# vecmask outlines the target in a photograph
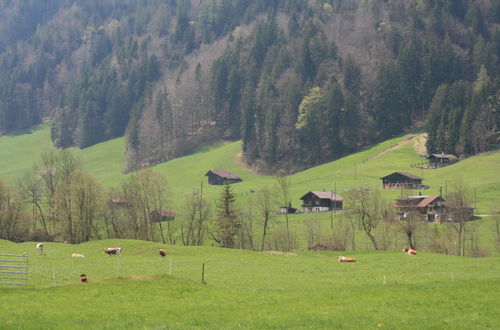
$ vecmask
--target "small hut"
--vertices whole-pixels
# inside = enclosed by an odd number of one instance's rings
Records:
[[[175,219],[175,214],[173,211],[169,210],[155,210],[150,213],[150,221],[153,223],[165,222],[166,221],[171,221]]]
[[[242,178],[226,170],[210,170],[204,175],[209,177],[208,178],[208,183],[211,185],[220,185],[237,183],[242,181]]]
[[[442,153],[440,154],[432,154],[427,157],[427,158],[429,162],[429,167],[432,168],[437,168],[453,164],[454,163],[458,162],[458,158],[455,156],[451,154],[446,154]]]
[[[302,206],[304,213],[308,213],[325,212],[333,210],[341,210],[343,206],[343,198],[339,195],[334,192],[330,191],[310,191],[300,198],[303,202]]]

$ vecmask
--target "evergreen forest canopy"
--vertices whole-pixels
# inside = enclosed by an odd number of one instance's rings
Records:
[[[0,135],[24,128],[52,118],[52,140],[57,147],[77,146],[83,148],[124,134],[127,142],[127,170],[141,168],[185,154],[202,144],[222,138],[242,139],[244,161],[265,171],[281,168],[296,170],[338,158],[370,144],[401,133],[414,125],[427,121],[428,153],[447,152],[465,156],[497,148],[500,144],[500,83],[497,77],[500,69],[500,0],[351,0],[144,0],[9,0],[0,2]]]

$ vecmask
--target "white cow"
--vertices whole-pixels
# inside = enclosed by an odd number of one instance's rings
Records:
[[[37,252],[37,254],[43,254],[44,245],[42,243],[38,243],[36,246]]]

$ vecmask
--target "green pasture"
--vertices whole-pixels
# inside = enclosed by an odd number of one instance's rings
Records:
[[[500,258],[482,258],[476,259],[425,253],[409,256],[401,252],[352,252],[345,255],[358,259],[356,263],[339,263],[336,259],[338,252],[299,252],[289,255],[203,247],[164,246],[156,243],[130,240],[105,240],[76,245],[46,242],[44,255],[36,255],[34,243],[17,244],[0,240],[0,251],[4,253],[28,253],[30,262],[29,284],[27,288],[7,288],[0,286],[0,329],[102,329],[211,328],[216,329],[253,328],[338,328],[373,329],[380,328],[399,329],[403,328],[420,329],[426,328],[445,329],[496,329],[500,323],[498,304],[500,297]],[[123,255],[108,257],[102,251],[103,247],[123,247]],[[169,252],[164,261],[159,260],[157,248],[164,248]],[[90,280],[87,284],[80,283],[78,276],[84,272]],[[205,264],[205,284],[201,283],[201,264]],[[83,259],[70,258],[71,253],[85,254]]]
[[[424,177],[424,183],[432,188],[423,190],[421,194],[438,194],[441,188],[446,198],[446,193],[452,189],[452,182],[457,178],[461,178],[470,188],[471,201],[476,203],[478,214],[487,214],[500,206],[500,151],[475,156],[448,167],[439,169],[425,170],[410,168],[411,164],[419,163],[424,160],[414,148],[414,134],[409,134],[382,142],[365,150],[342,158],[292,175],[291,180],[291,197],[294,206],[300,206],[300,197],[310,190],[333,190],[335,186],[338,193],[342,194],[353,187],[364,185],[381,187],[379,178],[395,171],[405,171]],[[242,177],[244,181],[233,186],[241,201],[247,200],[252,194],[265,186],[276,188],[275,177],[257,174],[241,162],[241,142],[237,142],[221,142],[201,149],[193,154],[152,167],[165,175],[169,183],[172,208],[180,208],[185,198],[204,181],[204,195],[211,200],[215,200],[220,192],[220,187],[207,185],[204,174],[211,169],[226,169]],[[46,123],[39,126],[30,131],[0,137],[0,179],[13,183],[37,162],[42,152],[50,149],[50,124]],[[123,174],[125,143],[122,137],[81,150],[73,149],[83,161],[85,167],[100,182],[107,187],[118,187],[124,178]],[[383,192],[389,200],[400,196],[401,191],[389,190]],[[418,190],[411,193],[419,194]]]

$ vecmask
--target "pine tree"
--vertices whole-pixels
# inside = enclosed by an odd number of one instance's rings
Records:
[[[231,185],[225,184],[222,190],[216,208],[215,232],[212,236],[215,241],[218,242],[221,247],[230,248],[238,248],[238,236],[240,225],[236,208],[236,197],[232,190]]]

